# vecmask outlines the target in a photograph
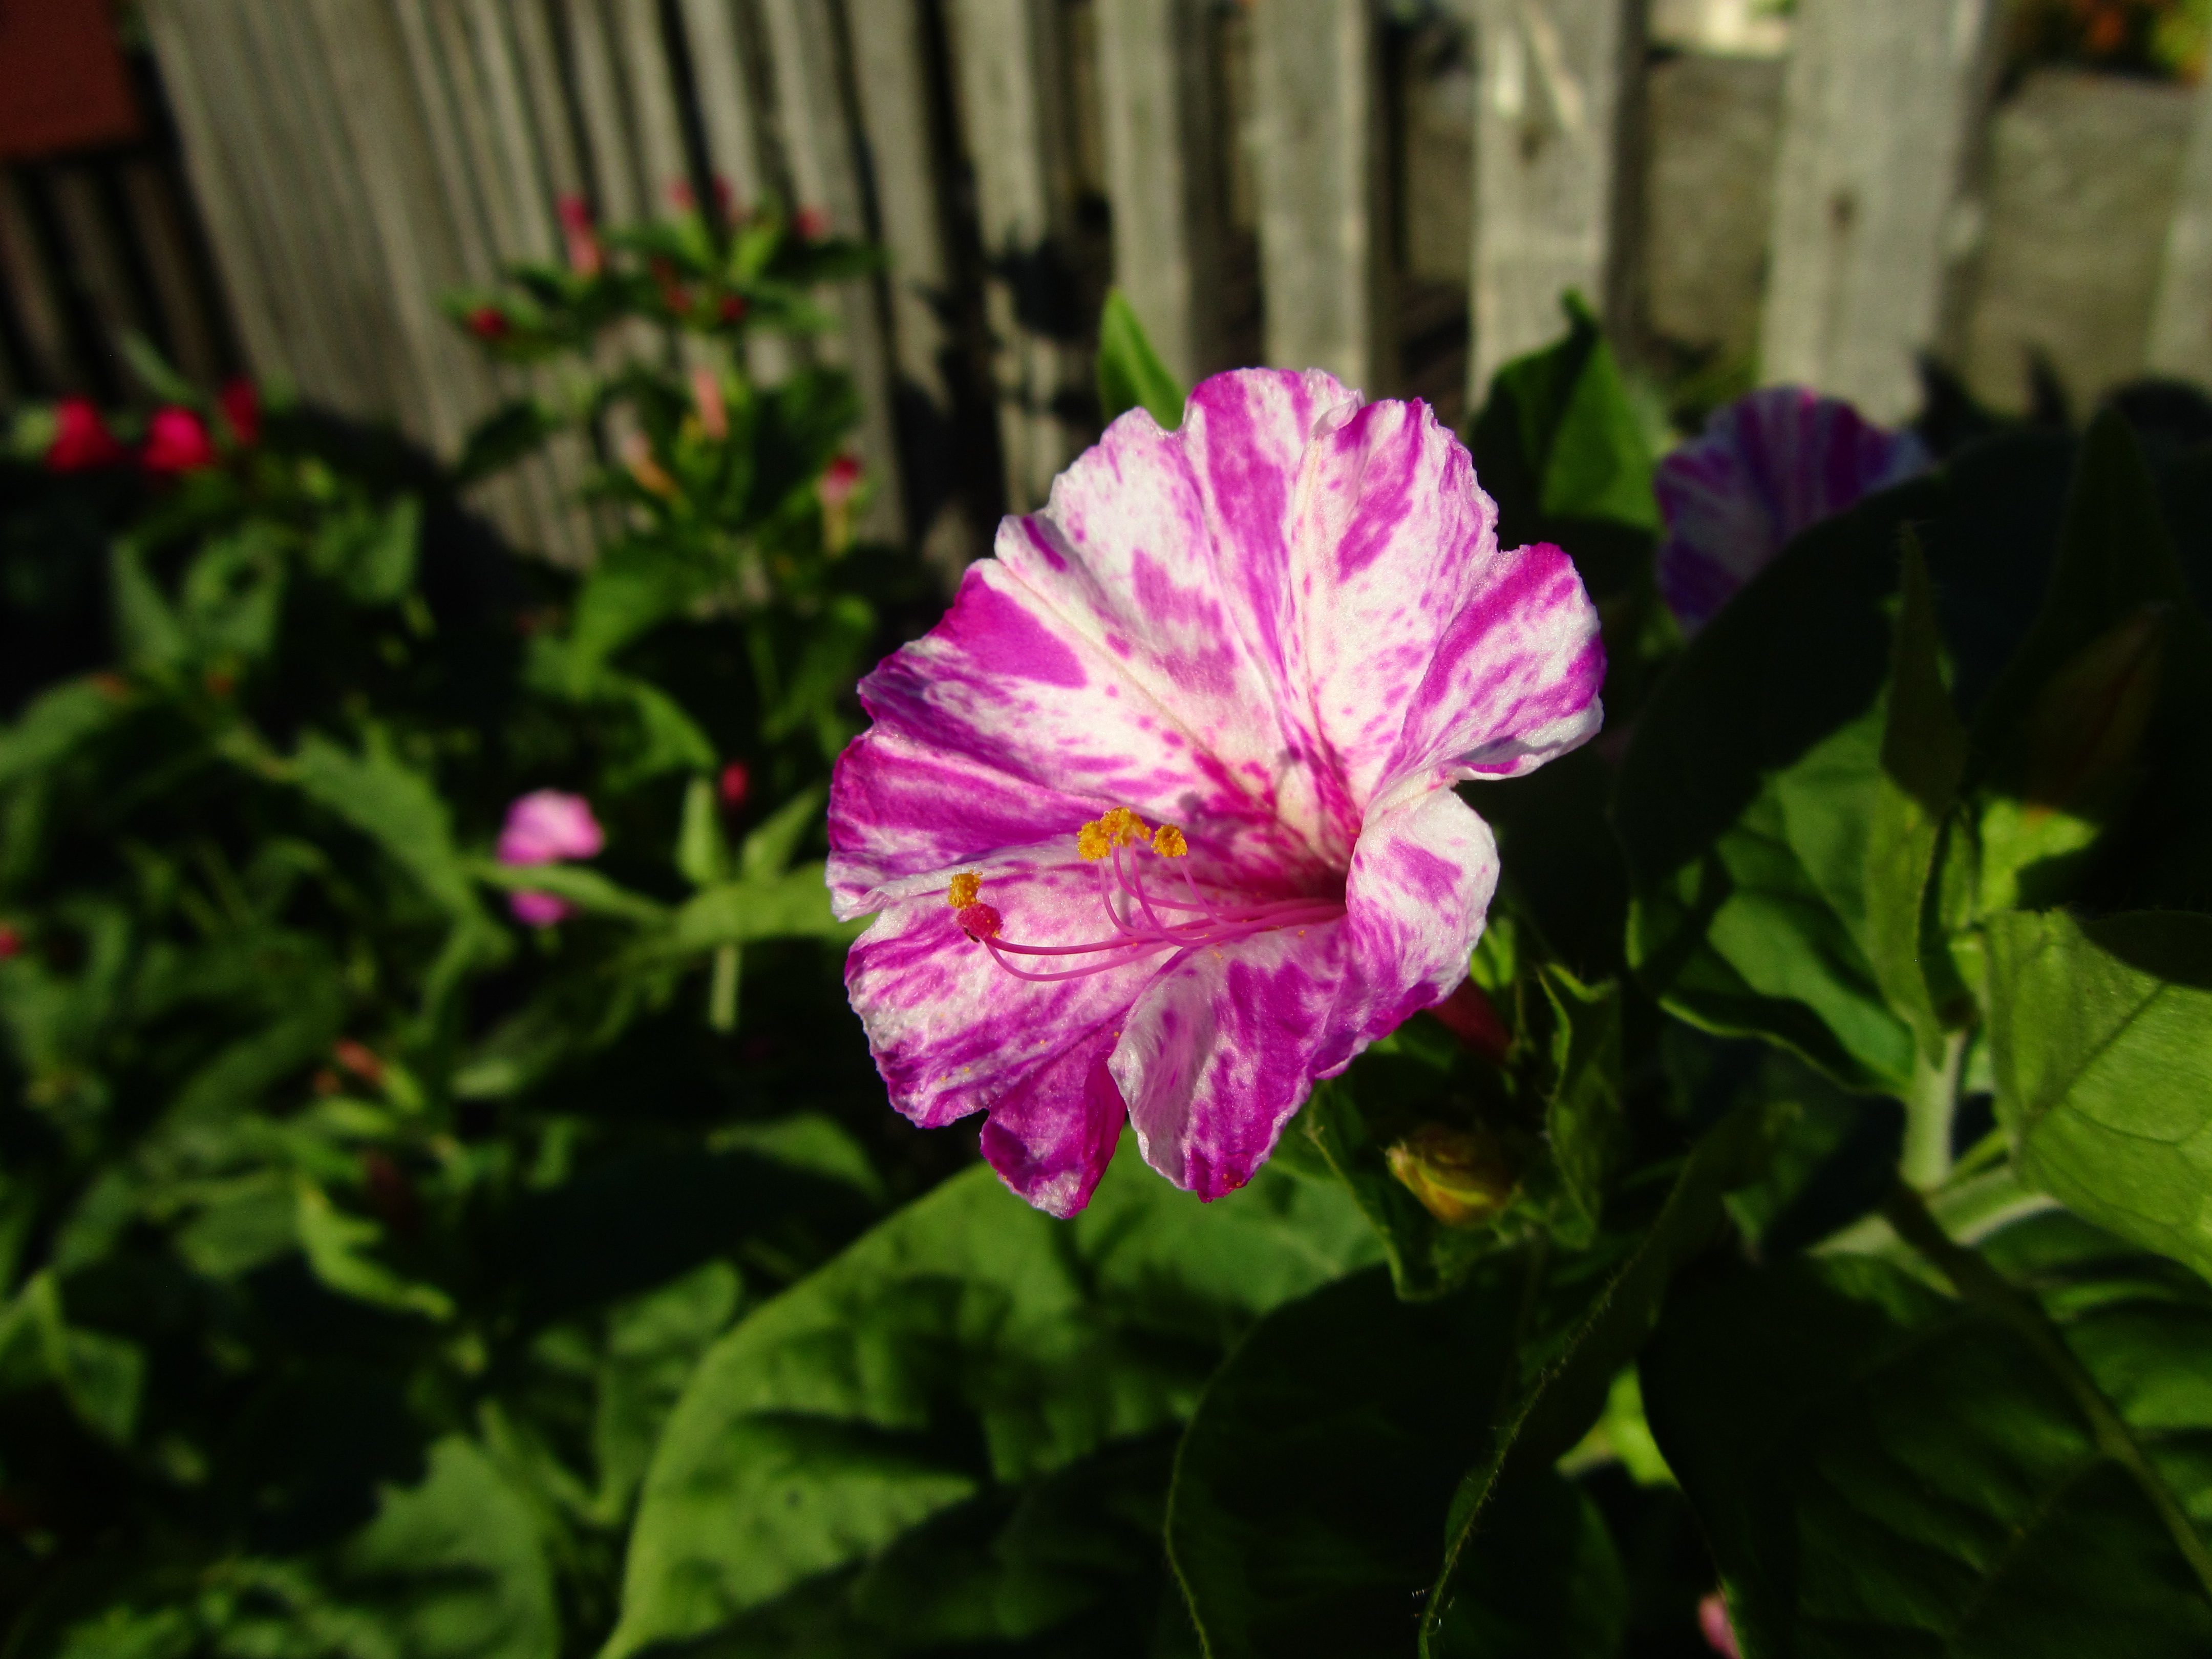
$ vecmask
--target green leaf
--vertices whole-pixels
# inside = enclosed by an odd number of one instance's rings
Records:
[[[1989,1034],[1999,1118],[2013,1141],[2022,1178],[2106,1228],[2212,1276],[2212,919],[2176,913],[2124,915],[2084,924],[2063,913],[2008,913],[1989,921]]]
[[[489,860],[477,860],[470,867],[479,880],[508,891],[540,891],[564,899],[584,912],[619,917],[647,924],[665,923],[671,915],[665,905],[623,887],[596,871],[585,866],[556,863],[526,866],[503,865]]]
[[[715,781],[704,775],[693,777],[686,789],[675,855],[676,868],[695,886],[703,887],[727,878],[730,851],[723,830]]]
[[[188,653],[184,626],[146,568],[142,550],[132,538],[124,538],[112,544],[110,557],[110,588],[117,645],[125,665],[139,670],[158,670],[179,666]]]
[[[737,1272],[725,1261],[709,1261],[668,1285],[610,1309],[592,1431],[593,1457],[599,1480],[596,1510],[605,1525],[624,1522],[666,1419],[707,1348],[727,1328],[738,1308],[742,1288]]]
[[[2106,1444],[2081,1401],[2077,1360],[2039,1344],[1986,1302],[1950,1300],[1893,1266],[1865,1258],[1838,1258],[1765,1272],[1720,1271],[1680,1285],[1642,1366],[1648,1418],[1715,1553],[1746,1659],[1810,1653],[1841,1659],[1917,1652],[2023,1659],[2124,1650],[2147,1659],[2203,1652],[2212,1642],[2212,1601],[2153,1492]],[[2165,1433],[2172,1466],[2190,1476],[2186,1506],[2204,1516],[2205,1390],[2173,1361],[2204,1352],[2202,1304],[2187,1350],[2159,1340],[2142,1319],[2179,1316],[2169,1309],[2106,1309],[2103,1332],[2066,1331],[2123,1389],[2123,1411]],[[2174,1388],[2130,1375],[2129,1361],[2155,1353]]]
[[[684,955],[775,938],[814,938],[848,943],[866,927],[866,919],[842,923],[831,914],[823,866],[810,864],[771,880],[741,880],[706,889],[682,905],[667,933],[641,942],[641,948],[659,954]]]
[[[428,777],[401,763],[385,743],[374,742],[358,757],[312,731],[302,737],[289,774],[304,793],[356,830],[369,836],[440,905],[459,918],[480,916],[468,868],[453,843],[447,809]]]
[[[1923,943],[1929,918],[1929,884],[1943,824],[1954,803],[1967,758],[1966,735],[1944,686],[1932,588],[1918,541],[1908,530],[1905,540],[1904,569],[1868,855],[1866,939],[1869,964],[1891,1007],[1912,1024],[1923,1055],[1931,1061],[1942,1053],[1946,1026],[1957,1022],[1955,1006],[1940,1006],[1926,967],[1929,954],[1942,948],[1941,939]]]
[[[1424,1659],[1480,1650],[1482,1587],[1499,1581],[1498,1547],[1512,1548],[1515,1516],[1554,1503],[1540,1495],[1557,1460],[1574,1447],[1602,1413],[1615,1376],[1632,1360],[1657,1320],[1674,1277],[1709,1245],[1723,1224],[1723,1197],[1756,1172],[1767,1129],[1761,1112],[1740,1109],[1705,1134],[1685,1164],[1657,1216],[1552,1356],[1504,1402],[1498,1431],[1462,1482],[1452,1506],[1443,1562],[1421,1622]],[[1518,1362],[1525,1376],[1530,1359],[1523,1355]]]
[[[1418,1595],[1434,1574],[1438,1540],[1459,1470],[1480,1455],[1492,1431],[1487,1406],[1499,1398],[1508,1380],[1526,1261],[1520,1256],[1494,1258],[1468,1287],[1439,1301],[1401,1302],[1382,1271],[1357,1274],[1277,1310],[1261,1321],[1209,1384],[1178,1453],[1167,1523],[1168,1547],[1212,1659],[1353,1659],[1357,1656],[1410,1653]]]
[[[344,573],[349,595],[364,606],[398,603],[414,584],[420,547],[423,509],[421,498],[409,494],[398,498],[375,519],[374,527],[355,550]]]
[[[1431,1213],[1389,1168],[1386,1139],[1371,1127],[1361,1100],[1370,1087],[1389,1088],[1386,1079],[1374,1079],[1375,1062],[1364,1056],[1344,1077],[1322,1082],[1285,1135],[1309,1137],[1373,1227],[1384,1249],[1398,1295],[1413,1300],[1437,1296],[1459,1286],[1479,1261],[1498,1248],[1498,1239],[1487,1231],[1448,1226]]]
[[[296,1177],[295,1224],[300,1244],[315,1276],[331,1290],[360,1301],[440,1321],[449,1320],[456,1310],[452,1297],[436,1287],[408,1279],[363,1252],[380,1240],[383,1230],[377,1223],[339,1211],[320,1187],[303,1176]]]
[[[538,449],[562,425],[557,415],[527,397],[505,403],[479,422],[470,433],[455,470],[455,483],[465,487],[501,471]]]
[[[55,766],[130,710],[128,692],[111,683],[78,678],[51,687],[33,698],[12,724],[0,728],[0,791]]]
[[[982,1167],[955,1178],[875,1230],[828,1266],[754,1312],[708,1354],[674,1413],[648,1474],[627,1563],[622,1620],[606,1650],[610,1659],[771,1614],[774,1604],[875,1556],[915,1528],[969,1504],[1002,1503],[1116,1443],[1140,1441],[1182,1423],[1228,1343],[1259,1314],[1374,1258],[1367,1231],[1341,1189],[1267,1169],[1243,1191],[1203,1206],[1142,1166],[1129,1141],[1081,1215],[1064,1224],[1027,1208]]]
[[[1571,292],[1562,299],[1570,329],[1559,343],[1503,365],[1494,379],[1469,439],[1481,471],[1524,514],[1608,522],[1652,533],[1661,524],[1652,482],[1656,461],[1644,418],[1629,394],[1616,357],[1584,301]]]
[[[334,1607],[306,1621],[327,1640],[349,1624],[374,1630],[391,1651],[417,1659],[556,1659],[562,1644],[555,1586],[531,1505],[473,1442],[450,1435],[430,1447],[428,1473],[416,1486],[387,1492],[374,1521],[338,1550],[325,1578]]]
[[[1915,1044],[1911,1028],[1892,1010],[1872,965],[1865,890],[1885,722],[1879,698],[1891,641],[1886,602],[1898,578],[1897,544],[1904,524],[1938,514],[1949,501],[1942,481],[1925,481],[1883,494],[1802,535],[1707,627],[1645,705],[1620,775],[1613,810],[1632,872],[1628,954],[1639,979],[1677,1016],[1708,1030],[1780,1041],[1851,1089],[1899,1093],[1910,1082]]]
[[[1621,1013],[1620,986],[1610,982],[1595,988],[1585,987],[1563,969],[1547,965],[1539,981],[1553,1016],[1550,1061],[1551,1084],[1546,1103],[1546,1131],[1565,1200],[1553,1229],[1562,1243],[1573,1249],[1588,1245],[1595,1237],[1607,1182],[1625,1146],[1626,1127],[1620,1094]]]
[[[745,837],[739,855],[738,873],[747,882],[765,883],[785,874],[804,839],[821,821],[826,792],[817,787],[804,790],[773,813]]]
[[[1097,379],[1102,421],[1109,422],[1131,408],[1145,408],[1163,429],[1175,429],[1182,422],[1186,393],[1151,345],[1136,313],[1119,287],[1109,290],[1100,322]]]

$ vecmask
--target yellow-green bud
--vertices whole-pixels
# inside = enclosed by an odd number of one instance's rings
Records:
[[[1496,1136],[1483,1129],[1462,1130],[1429,1124],[1389,1146],[1386,1157],[1393,1174],[1437,1219],[1449,1226],[1468,1228],[1480,1225],[1502,1212],[1512,1199],[1516,1176],[1509,1155]]]

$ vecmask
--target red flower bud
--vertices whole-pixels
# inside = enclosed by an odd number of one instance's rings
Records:
[[[798,237],[805,241],[817,241],[827,238],[830,231],[830,221],[826,210],[819,207],[806,207],[800,210],[793,220],[793,228]]]
[[[604,256],[594,231],[590,207],[581,195],[568,194],[560,197],[556,207],[563,231],[568,264],[576,274],[588,277],[599,276],[604,267]]]
[[[734,324],[742,319],[747,313],[747,302],[742,295],[732,294],[722,296],[718,307],[718,314],[725,324]]]
[[[148,471],[161,476],[175,477],[210,468],[216,464],[216,456],[204,424],[198,414],[173,404],[157,410],[149,421],[146,440],[141,453],[141,463]]]
[[[46,470],[58,473],[82,471],[115,464],[127,458],[125,450],[107,428],[96,407],[87,398],[73,397],[63,398],[58,406],[55,434],[43,459]]]
[[[750,794],[750,772],[743,761],[732,761],[723,769],[719,780],[719,795],[724,809],[733,814],[742,812]]]
[[[1471,978],[1462,984],[1450,996],[1428,1012],[1448,1028],[1468,1050],[1498,1065],[1504,1062],[1512,1039],[1490,1000]]]
[[[22,934],[13,924],[0,923],[0,961],[10,959],[20,954],[23,946]]]
[[[473,310],[466,319],[466,325],[477,337],[489,343],[495,343],[505,339],[513,331],[513,325],[506,314],[495,307],[486,304]]]
[[[370,1048],[356,1040],[348,1038],[340,1040],[334,1044],[332,1054],[338,1064],[372,1087],[380,1085],[385,1074],[384,1062]]]

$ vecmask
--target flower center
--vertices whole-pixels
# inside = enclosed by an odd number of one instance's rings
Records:
[[[1342,902],[1304,896],[1255,902],[1204,900],[1185,866],[1177,866],[1183,898],[1146,891],[1143,866],[1148,860],[1180,860],[1189,851],[1183,833],[1173,824],[1150,828],[1129,808],[1116,807],[1078,831],[1078,852],[1097,867],[1107,936],[1081,944],[1049,946],[1022,944],[1003,938],[1004,917],[981,897],[981,878],[974,872],[957,872],[949,884],[946,898],[963,931],[988,951],[1000,967],[1018,979],[1046,982],[1087,977],[1164,951],[1183,954],[1265,933],[1338,921],[1346,914]],[[1009,958],[1073,958],[1079,964],[1050,971],[1034,971]]]

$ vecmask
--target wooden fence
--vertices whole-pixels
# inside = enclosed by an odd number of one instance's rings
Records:
[[[1107,282],[1124,287],[1170,366],[1186,379],[1243,361],[1323,367],[1374,393],[1414,390],[1462,408],[1500,362],[1556,335],[1561,290],[1582,289],[1633,351],[1647,322],[1646,0],[143,0],[143,12],[244,359],[340,410],[386,417],[445,453],[516,382],[483,362],[439,312],[440,295],[560,248],[556,203],[580,195],[606,223],[641,220],[724,185],[740,205],[774,197],[888,249],[888,275],[847,293],[836,352],[865,392],[864,457],[883,483],[872,528],[954,563],[980,550],[996,508],[1030,507],[1096,430],[1090,337]],[[1916,404],[1915,355],[1963,348],[1966,299],[1987,240],[1990,112],[1997,70],[2002,0],[1798,0],[1776,149],[1759,356],[1765,378],[1809,382],[1895,420]],[[1439,40],[1465,57],[1473,92],[1462,277],[1447,282],[1411,260],[1407,53]],[[2144,333],[2149,366],[2212,380],[2212,122],[2199,116]],[[589,531],[569,502],[585,455],[574,445],[507,483],[491,506],[516,536],[558,559],[586,557]]]

